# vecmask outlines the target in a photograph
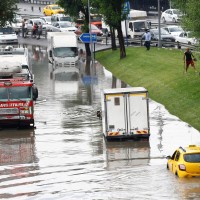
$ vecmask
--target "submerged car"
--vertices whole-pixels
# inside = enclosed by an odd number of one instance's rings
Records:
[[[184,177],[193,177],[200,176],[200,146],[193,145],[189,145],[187,148],[180,147],[174,152],[172,156],[167,156],[168,161],[167,164],[167,169],[168,169],[174,173],[177,176],[181,178]]]
[[[0,27],[0,44],[18,44],[18,38],[16,34],[14,29],[12,27],[6,26],[8,27]]]

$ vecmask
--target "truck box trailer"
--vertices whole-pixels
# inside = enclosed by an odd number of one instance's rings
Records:
[[[107,89],[103,90],[102,95],[102,109],[101,114],[103,130],[104,135],[107,140],[122,139],[120,140],[127,139],[143,139],[148,140],[150,135],[149,118],[149,101],[148,92],[145,88],[141,87],[132,87],[130,88],[123,88]]]

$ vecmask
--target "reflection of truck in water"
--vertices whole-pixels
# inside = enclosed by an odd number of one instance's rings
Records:
[[[17,169],[21,164],[25,164],[36,163],[37,159],[35,151],[35,143],[34,132],[31,132],[27,130],[18,130],[18,134],[14,134],[14,131],[11,129],[6,131],[2,130],[1,132],[0,139],[0,165],[8,165],[8,164],[14,168],[16,167],[16,172],[17,174]],[[24,170],[26,170],[26,168],[24,165]]]
[[[8,125],[25,126],[34,127],[34,102],[38,96],[38,92],[33,80],[33,75],[29,69],[29,66],[27,60],[27,49],[19,48],[6,47],[5,49],[0,49],[0,126]]]
[[[48,45],[47,49],[49,62],[53,64],[54,67],[55,65],[55,69],[59,67],[74,67],[77,65],[78,61],[78,46],[77,39],[75,33],[71,32],[48,32],[47,35]]]
[[[149,141],[139,141],[135,142],[131,141],[116,142],[106,142],[106,140],[103,144],[106,151],[104,153],[106,168],[110,169],[114,169],[122,167],[124,167],[143,166],[148,164],[150,159],[150,146]]]
[[[149,107],[148,92],[145,88],[141,87],[135,87],[131,88],[123,88],[107,89],[103,90],[102,95],[102,110],[101,115],[102,119],[103,131],[105,138],[109,140],[120,139],[120,140],[127,139],[143,139],[148,140],[150,135],[149,116]]]

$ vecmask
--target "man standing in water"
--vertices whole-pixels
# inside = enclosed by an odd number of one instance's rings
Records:
[[[184,64],[184,69],[186,74],[189,67],[190,64],[194,69],[196,73],[197,71],[195,65],[193,61],[194,60],[196,60],[194,56],[188,47],[187,49],[186,47],[186,51],[184,53],[184,58],[183,56]]]

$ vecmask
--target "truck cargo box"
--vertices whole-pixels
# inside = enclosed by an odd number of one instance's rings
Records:
[[[150,134],[149,121],[149,105],[148,92],[145,88],[141,87],[134,87],[130,88],[126,88],[106,89],[102,92],[102,114],[101,112],[102,119],[103,131],[104,135],[108,140],[119,139],[149,139]]]

